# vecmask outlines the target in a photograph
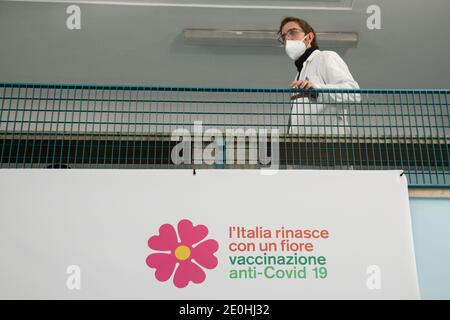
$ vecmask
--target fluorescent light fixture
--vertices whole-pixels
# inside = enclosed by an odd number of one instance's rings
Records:
[[[324,47],[336,47],[341,48],[356,47],[358,43],[359,37],[358,33],[354,32],[317,32],[318,44]]]
[[[196,45],[207,45],[244,46],[264,46],[273,47],[280,46],[277,40],[277,32],[272,30],[233,30],[211,29],[183,29],[183,35],[186,43]],[[356,47],[358,42],[358,33],[352,32],[317,32],[318,42],[321,47],[332,47],[341,48]]]

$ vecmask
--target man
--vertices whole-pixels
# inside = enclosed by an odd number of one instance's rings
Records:
[[[353,78],[346,64],[336,52],[330,51],[320,51],[317,42],[317,37],[315,31],[306,21],[293,17],[287,17],[281,22],[279,30],[279,40],[285,48],[286,53],[295,63],[297,74],[295,80],[291,83],[291,87],[303,89],[359,89],[359,85]],[[356,93],[345,93],[345,90],[330,91],[317,94],[313,92],[309,94],[305,93],[297,94],[292,97],[293,101],[290,129],[290,133],[313,134],[343,134],[350,131],[347,116],[348,104],[360,102],[360,95]]]

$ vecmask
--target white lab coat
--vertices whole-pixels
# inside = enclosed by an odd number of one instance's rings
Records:
[[[349,132],[350,128],[348,124],[347,111],[349,105],[353,103],[358,103],[361,99],[359,94],[351,93],[319,93],[316,99],[303,97],[293,100],[289,132],[297,134],[337,134],[341,135]],[[332,51],[325,51],[315,50],[304,63],[301,74],[296,76],[294,80],[308,80],[317,84],[317,88],[334,89],[358,89],[359,85],[353,78],[346,64],[338,54]]]

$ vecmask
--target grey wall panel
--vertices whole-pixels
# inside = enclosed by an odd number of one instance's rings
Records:
[[[82,11],[82,30],[66,30],[66,9],[69,3],[43,3],[0,1],[0,81],[7,82],[142,84],[151,85],[241,87],[287,87],[295,74],[293,63],[286,56],[281,47],[197,46],[185,43],[181,32],[186,28],[258,29],[273,30],[284,16],[293,15],[307,19],[319,31],[350,31],[359,33],[359,43],[357,47],[338,51],[348,63],[353,74],[362,87],[429,88],[450,88],[450,64],[447,57],[450,47],[448,36],[450,25],[447,17],[450,7],[449,0],[375,0],[354,1],[351,10],[318,10],[166,7],[96,4],[79,4]],[[382,30],[368,30],[366,24],[366,8],[375,3],[381,7]],[[279,2],[248,1],[256,5]],[[299,1],[280,1],[294,3]]]

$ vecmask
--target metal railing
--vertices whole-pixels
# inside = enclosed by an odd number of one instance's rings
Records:
[[[404,170],[411,186],[450,186],[450,169],[449,148],[450,126],[448,101],[450,90],[409,90],[401,89],[321,90],[163,87],[0,83],[0,168],[9,168],[259,168],[273,165],[276,156],[277,166],[282,169]],[[183,149],[179,154],[184,160],[174,159],[174,152],[181,141],[192,150]]]

